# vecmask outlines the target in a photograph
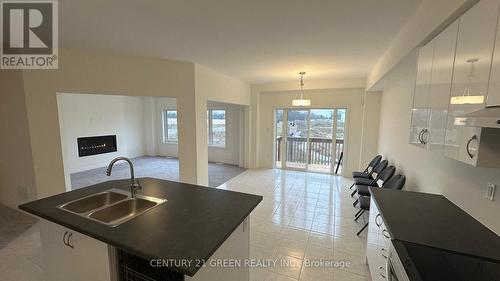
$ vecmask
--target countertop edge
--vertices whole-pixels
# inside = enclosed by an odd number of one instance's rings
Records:
[[[126,245],[105,238],[93,232],[88,231],[83,228],[73,226],[53,216],[45,214],[36,210],[36,208],[30,208],[31,204],[36,201],[46,199],[44,198],[40,199],[18,205],[18,208],[23,211],[30,214],[75,231],[102,242],[137,256],[145,259],[162,258],[165,257],[160,257],[150,256],[146,253],[131,249]],[[238,223],[236,224],[225,234],[223,239],[213,248],[211,252],[204,257],[201,258],[206,261],[214,254],[229,237],[244,221],[245,219],[249,217],[251,213],[263,200],[263,196],[235,191],[222,189],[213,188],[214,190],[249,195],[254,196],[256,200],[252,207],[247,210],[242,217],[238,217]],[[192,277],[203,267],[198,267],[194,266],[190,267],[177,267],[173,266],[168,268],[178,272]],[[206,188],[212,188],[210,187],[199,186]]]

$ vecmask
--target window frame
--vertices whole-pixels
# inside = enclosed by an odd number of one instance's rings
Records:
[[[178,144],[178,112],[176,108],[166,108],[162,110],[162,119],[163,139],[163,143],[170,144]],[[177,126],[176,131],[177,129],[177,135],[176,140],[169,140],[168,133],[168,112],[173,112],[175,111],[176,112]]]
[[[213,108],[207,108],[207,142],[209,147],[224,148],[226,148],[227,144],[227,108],[215,107]],[[215,111],[224,111],[224,144],[214,144],[213,141],[213,116],[212,112]]]

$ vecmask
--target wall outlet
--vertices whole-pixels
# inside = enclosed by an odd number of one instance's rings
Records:
[[[494,200],[496,185],[492,183],[488,183],[487,186],[487,190],[485,196],[485,198],[490,199],[488,200],[494,201]]]

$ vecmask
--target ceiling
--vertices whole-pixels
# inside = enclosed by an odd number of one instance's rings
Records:
[[[418,7],[420,0],[225,0],[76,0],[59,1],[60,43],[62,47],[115,52],[195,62],[252,84],[287,81],[298,79],[298,71],[308,71],[307,79],[324,79],[365,78],[402,27]]]

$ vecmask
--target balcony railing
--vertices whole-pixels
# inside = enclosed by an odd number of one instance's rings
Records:
[[[306,162],[311,165],[316,165],[329,167],[333,164],[341,164],[343,152],[344,140],[342,139],[337,139],[333,148],[331,139],[315,138],[309,138],[309,146],[307,146],[307,138],[297,137],[288,137],[286,147],[286,158],[288,162],[305,164]],[[282,137],[276,137],[276,153],[275,157],[276,161],[281,161],[281,149]],[[333,154],[335,158],[335,162],[332,163],[332,148],[335,150]],[[338,172],[338,166],[336,170]]]

